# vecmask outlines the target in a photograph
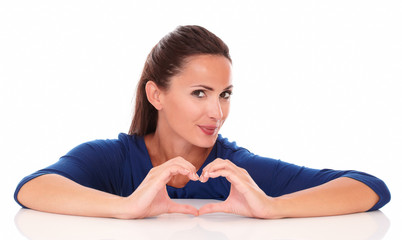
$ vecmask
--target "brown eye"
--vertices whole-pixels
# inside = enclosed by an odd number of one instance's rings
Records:
[[[206,96],[205,92],[202,90],[196,90],[194,91],[190,94],[198,98],[202,98]]]
[[[222,92],[220,95],[221,98],[225,99],[229,99],[232,94],[232,92],[230,91],[224,91],[226,92]]]

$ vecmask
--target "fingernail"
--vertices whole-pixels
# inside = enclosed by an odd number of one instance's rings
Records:
[[[199,178],[197,174],[196,173],[192,173],[191,177],[192,175],[192,180],[198,180]]]
[[[202,182],[206,182],[206,181],[208,177],[208,172],[205,172],[201,175],[200,180]]]

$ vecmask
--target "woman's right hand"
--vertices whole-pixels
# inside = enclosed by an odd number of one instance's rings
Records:
[[[199,176],[196,173],[196,168],[190,163],[181,157],[176,157],[158,166],[151,169],[146,177],[134,192],[124,200],[122,215],[120,218],[142,218],[154,216],[165,213],[176,213],[191,214],[197,216],[199,211],[193,206],[189,205],[179,204],[171,200],[166,189],[166,185],[173,176],[179,174],[187,176],[190,180],[197,181]]]

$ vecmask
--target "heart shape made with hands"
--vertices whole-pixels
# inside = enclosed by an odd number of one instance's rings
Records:
[[[175,213],[187,213],[195,215],[202,215],[204,214],[218,212],[229,212],[225,206],[228,199],[230,200],[229,196],[225,201],[209,199],[210,200],[202,199],[197,199],[196,206],[192,205],[188,205],[187,200],[189,199],[173,199],[168,198],[174,203],[175,207],[178,211]],[[173,176],[170,180],[165,186],[170,186],[179,189],[185,187],[189,181],[198,181],[202,183],[205,183],[211,178],[208,172],[204,172],[200,177],[196,173],[192,174],[186,171],[185,170],[184,174],[180,174]],[[198,211],[194,214],[195,208]],[[187,209],[190,212],[186,212]]]
[[[198,215],[217,212],[233,213],[236,214],[251,217],[256,217],[260,218],[263,217],[261,209],[266,208],[267,200],[270,199],[258,186],[251,177],[246,170],[237,166],[230,161],[220,159],[213,162],[203,169],[203,173],[199,176],[186,170],[186,171],[179,173],[186,176],[193,181],[199,181],[203,183],[207,182],[210,178],[225,177],[231,184],[229,195],[225,200],[206,204],[198,207]],[[185,207],[189,207],[189,205],[181,205]]]
[[[201,176],[197,176],[194,165],[179,156],[151,169],[146,177],[133,194],[135,205],[139,211],[135,215],[139,218],[158,215],[164,213],[178,213],[191,214],[196,216],[210,213],[219,212],[232,213],[250,217],[265,218],[262,209],[267,210],[272,203],[272,199],[263,192],[257,185],[245,169],[237,166],[229,160],[216,159],[203,168]],[[188,179],[184,181],[183,177],[188,178],[193,181],[207,182],[211,178],[224,177],[231,183],[229,195],[225,200],[217,203],[210,203],[202,206],[198,209],[193,206],[174,202],[169,196],[167,190],[167,186],[184,186],[188,183]]]

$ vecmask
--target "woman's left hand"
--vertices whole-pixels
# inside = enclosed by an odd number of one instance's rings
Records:
[[[246,170],[237,166],[228,160],[223,160],[218,158],[209,164],[203,169],[203,173],[200,177],[200,182],[206,182],[209,178],[224,177],[231,183],[231,187],[229,196],[225,201],[218,203],[214,203],[205,205],[199,209],[199,215],[216,212],[232,213],[249,217],[262,218],[276,218],[275,211],[275,203],[274,199],[266,195],[257,185],[250,176]]]

